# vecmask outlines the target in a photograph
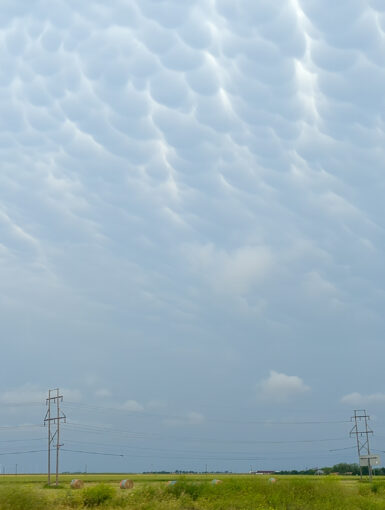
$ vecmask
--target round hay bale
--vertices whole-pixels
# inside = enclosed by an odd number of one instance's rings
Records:
[[[222,482],[222,480],[215,479],[211,481],[211,484],[216,485],[221,484]]]
[[[134,486],[134,482],[131,480],[125,479],[120,482],[120,488],[123,489],[132,489]]]
[[[78,479],[73,479],[70,483],[70,487],[73,489],[79,489],[83,488],[84,484],[84,482],[82,480]]]
[[[170,480],[172,481],[168,481],[166,485],[168,486],[172,486],[176,484],[178,482],[175,480]]]
[[[276,483],[277,479],[276,481],[276,478],[272,477],[268,479],[268,482],[271,483]]]

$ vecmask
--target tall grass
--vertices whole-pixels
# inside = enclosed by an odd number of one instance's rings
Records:
[[[98,507],[111,510],[123,509],[132,510],[381,510],[385,509],[385,481],[379,480],[372,484],[360,483],[356,480],[342,480],[338,478],[302,477],[278,477],[276,483],[272,484],[264,477],[244,477],[240,476],[224,477],[222,484],[214,485],[207,478],[189,476],[178,478],[175,485],[167,486],[164,479],[148,483],[138,483],[133,490],[120,491],[117,481],[102,485],[90,485],[84,489],[74,491],[69,489],[53,491],[35,487],[18,485],[0,486],[0,510],[78,510],[94,507]]]
[[[49,506],[48,498],[43,493],[28,487],[4,486],[0,488],[0,510],[48,510]]]

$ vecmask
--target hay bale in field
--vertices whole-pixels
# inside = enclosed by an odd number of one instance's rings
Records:
[[[221,484],[222,482],[222,480],[215,479],[211,481],[211,484],[216,485]]]
[[[120,488],[123,489],[132,489],[134,486],[134,482],[131,480],[125,479],[120,482]]]
[[[172,486],[176,484],[178,482],[175,480],[170,480],[172,481],[168,481],[166,485],[168,486]]]
[[[78,479],[73,479],[70,483],[70,487],[73,489],[79,489],[83,488],[84,484],[84,482],[82,480]]]

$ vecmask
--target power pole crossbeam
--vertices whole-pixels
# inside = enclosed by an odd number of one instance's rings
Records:
[[[46,400],[46,404],[48,407],[44,421],[44,425],[48,424],[48,485],[51,485],[51,447],[54,446],[56,450],[56,470],[55,485],[58,486],[59,466],[59,451],[62,444],[60,444],[60,424],[63,419],[65,424],[66,417],[60,408],[60,404],[63,400],[63,396],[60,393],[58,388],[48,392],[48,397]],[[51,404],[56,405],[56,416],[52,416],[52,408]],[[54,432],[51,431],[54,426],[55,428]],[[55,438],[57,443],[53,445]]]

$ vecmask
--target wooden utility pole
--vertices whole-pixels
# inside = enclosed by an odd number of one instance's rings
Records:
[[[47,470],[48,474],[48,485],[51,485],[51,448],[52,444],[56,439],[55,449],[56,447],[56,470],[55,485],[58,486],[59,468],[59,451],[62,444],[60,444],[60,423],[63,419],[65,424],[66,420],[66,417],[60,409],[60,404],[63,400],[63,396],[59,394],[59,388],[48,391],[48,398],[45,400],[48,407],[44,421],[44,425],[48,424],[48,466]],[[52,416],[51,411],[51,402],[55,405],[56,403],[56,416]],[[52,432],[52,424],[55,428],[54,432]]]

